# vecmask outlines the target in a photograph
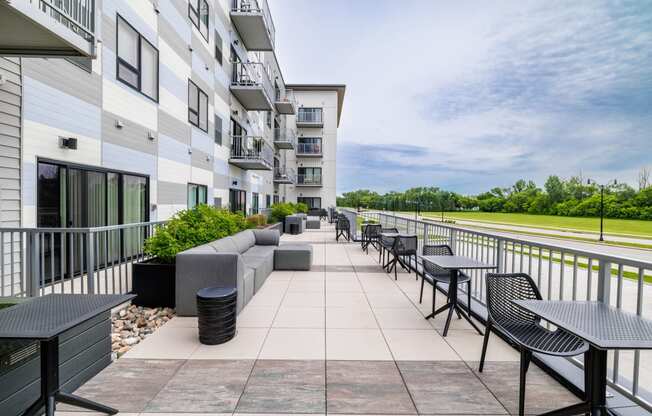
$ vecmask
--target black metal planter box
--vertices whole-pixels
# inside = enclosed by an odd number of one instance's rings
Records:
[[[147,261],[133,264],[132,291],[137,296],[132,303],[139,306],[150,307],[175,307],[175,264],[167,264],[159,263],[157,259],[151,259]]]

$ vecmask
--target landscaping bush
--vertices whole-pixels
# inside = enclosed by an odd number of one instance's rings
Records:
[[[271,218],[273,223],[279,222],[283,222],[286,216],[296,213],[294,204],[290,203],[278,203],[272,205],[271,210]]]
[[[154,235],[145,241],[145,252],[149,255],[157,257],[160,263],[174,263],[176,254],[183,251],[236,233],[251,227],[243,215],[206,205],[199,205],[192,209],[180,211],[164,225],[157,229]]]
[[[295,209],[295,213],[302,213],[307,214],[309,209],[308,208],[307,204],[303,203],[298,203],[294,204]]]
[[[252,215],[246,218],[246,220],[248,224],[251,228],[262,227],[266,225],[267,223],[267,216],[264,214],[255,214],[257,215]]]

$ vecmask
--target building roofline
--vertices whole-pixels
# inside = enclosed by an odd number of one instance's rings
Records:
[[[286,88],[291,89],[297,91],[333,91],[337,93],[338,101],[338,111],[337,124],[339,128],[343,105],[344,95],[345,97],[346,85],[344,84],[286,84]]]

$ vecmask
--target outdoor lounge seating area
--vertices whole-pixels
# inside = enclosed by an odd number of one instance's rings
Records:
[[[518,414],[520,353],[500,338],[493,335],[487,346],[483,371],[478,370],[484,339],[465,320],[451,319],[447,337],[443,336],[446,313],[424,320],[432,310],[432,292],[426,289],[421,295],[421,281],[413,271],[409,273],[398,264],[391,274],[384,270],[373,250],[367,254],[358,241],[335,240],[335,226],[322,223],[321,230],[308,230],[298,235],[282,235],[279,248],[299,243],[311,245],[313,255],[310,271],[272,271],[262,286],[237,317],[237,334],[231,341],[220,345],[202,345],[197,338],[197,319],[193,317],[175,317],[78,390],[76,394],[118,408],[123,414],[242,414],[246,413],[311,414],[488,414],[493,415]],[[525,414],[537,414],[578,403],[580,399],[532,363],[527,374]],[[437,296],[435,307],[442,307],[446,302],[446,296]],[[61,406],[61,412],[75,409]]]

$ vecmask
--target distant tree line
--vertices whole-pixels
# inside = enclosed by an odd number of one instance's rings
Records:
[[[422,187],[412,188],[402,192],[390,192],[383,194],[368,190],[359,190],[345,193],[336,199],[338,206],[358,207],[385,210],[413,211],[417,209],[421,211],[444,211],[473,210],[487,212],[542,214],[564,216],[587,217],[600,216],[600,187],[595,184],[588,184],[579,176],[566,180],[553,175],[548,177],[542,189],[532,181],[519,180],[509,188],[494,188],[487,192],[471,196],[467,196],[433,187]],[[626,184],[613,184],[604,188],[604,211],[606,217],[614,218],[652,220],[652,189],[647,178],[643,180],[639,179],[639,191]]]

